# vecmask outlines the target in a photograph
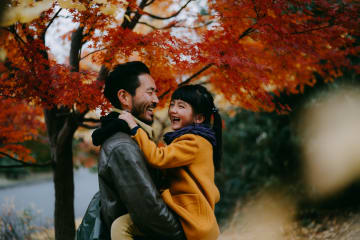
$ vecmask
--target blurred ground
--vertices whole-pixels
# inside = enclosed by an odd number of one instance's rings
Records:
[[[339,206],[330,208],[302,206],[302,207],[297,206],[292,199],[278,193],[266,193],[251,199],[247,202],[242,204],[238,204],[230,221],[222,232],[220,240],[360,240],[360,206],[353,205],[348,207]]]
[[[305,226],[300,222],[293,224],[285,233],[285,239],[292,240],[356,240],[360,239],[360,215],[359,211],[353,212],[331,212],[324,212],[322,216],[312,220],[310,223]]]
[[[292,223],[283,228],[279,225],[279,231],[282,233],[281,240],[360,240],[360,212],[349,212],[347,214],[339,213],[339,215],[332,213],[324,213],[324,216],[320,219],[313,220],[311,218],[306,220],[312,220],[309,224],[304,226],[301,220]],[[246,234],[246,236],[242,235],[237,228],[241,228],[243,226],[238,226],[225,230],[219,239],[222,240],[245,240],[262,239],[266,240],[271,239],[266,237],[262,238],[258,238],[258,232],[252,232],[253,236]]]

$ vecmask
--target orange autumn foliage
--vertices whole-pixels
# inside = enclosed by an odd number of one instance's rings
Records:
[[[275,109],[271,94],[283,91],[294,93],[301,92],[305,85],[313,85],[315,81],[314,72],[329,80],[340,75],[342,67],[352,67],[347,55],[358,54],[360,49],[354,44],[360,28],[360,5],[359,1],[292,0],[288,1],[256,0],[235,1],[219,0],[209,0],[204,8],[190,1],[129,1],[111,0],[104,1],[70,0],[57,0],[51,7],[29,22],[16,22],[0,29],[0,45],[6,52],[6,60],[0,64],[0,90],[4,100],[15,99],[21,104],[27,102],[43,108],[62,107],[81,113],[102,106],[103,111],[110,107],[100,92],[104,82],[96,80],[97,72],[87,68],[74,69],[66,64],[59,64],[51,55],[45,36],[50,25],[57,20],[58,14],[63,12],[82,28],[82,44],[87,44],[87,49],[77,57],[80,59],[90,53],[86,60],[110,69],[116,64],[135,59],[144,61],[149,67],[161,94],[174,89],[185,80],[202,69],[206,69],[202,74],[217,92],[221,93],[232,103],[255,111],[262,110],[271,111]],[[63,40],[68,41],[75,30],[71,29]],[[180,15],[176,15],[176,9],[187,6]],[[19,143],[23,137],[13,137]],[[2,107],[10,104],[2,101]],[[188,19],[193,19],[189,26]]]
[[[19,102],[12,99],[5,99],[2,97],[0,97],[0,105],[2,108],[0,113],[0,157],[4,157],[1,153],[5,153],[9,155],[14,158],[21,159],[26,162],[32,162],[36,161],[30,156],[31,151],[20,144],[25,141],[36,139],[38,135],[40,130],[44,131],[45,127],[44,124],[38,116],[41,115],[42,111],[39,107],[31,106],[25,102]]]
[[[214,64],[217,68],[210,77],[210,82],[232,102],[253,110],[262,109],[273,111],[275,106],[269,93],[284,91],[291,93],[300,93],[305,85],[311,86],[315,83],[314,72],[329,80],[340,75],[343,67],[353,68],[347,56],[351,54],[358,54],[360,49],[355,44],[355,36],[359,37],[360,31],[360,3],[356,1],[326,1],[322,0],[310,1],[299,1],[295,0],[285,1],[258,0],[250,1],[221,1],[209,1],[209,6],[214,12],[211,18],[219,24],[210,30],[202,33],[204,41],[200,43],[201,55],[199,62]]]

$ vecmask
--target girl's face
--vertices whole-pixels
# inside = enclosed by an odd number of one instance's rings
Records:
[[[196,121],[192,106],[186,102],[182,100],[178,99],[170,101],[170,105],[168,110],[168,114],[171,122],[171,126],[173,130],[177,130],[181,128],[192,124]]]

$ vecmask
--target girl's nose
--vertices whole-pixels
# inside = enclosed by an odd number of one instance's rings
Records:
[[[175,108],[177,107],[171,106],[169,108],[169,113],[176,113],[177,109]]]

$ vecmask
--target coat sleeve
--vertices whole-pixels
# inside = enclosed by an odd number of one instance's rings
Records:
[[[174,168],[184,166],[191,164],[194,160],[196,155],[199,150],[199,145],[197,140],[197,136],[192,134],[186,134],[174,140],[171,144],[164,147],[157,147],[155,143],[149,139],[145,131],[139,128],[133,138],[137,141],[139,146],[143,152],[148,163],[154,167],[163,169],[170,168]]]
[[[139,148],[131,144],[123,143],[111,151],[107,168],[107,174],[110,174],[112,179],[118,196],[126,207],[134,223],[147,235],[157,237],[154,239],[179,239],[184,240],[182,228],[177,218],[168,208],[162,199],[150,176],[144,159]]]

